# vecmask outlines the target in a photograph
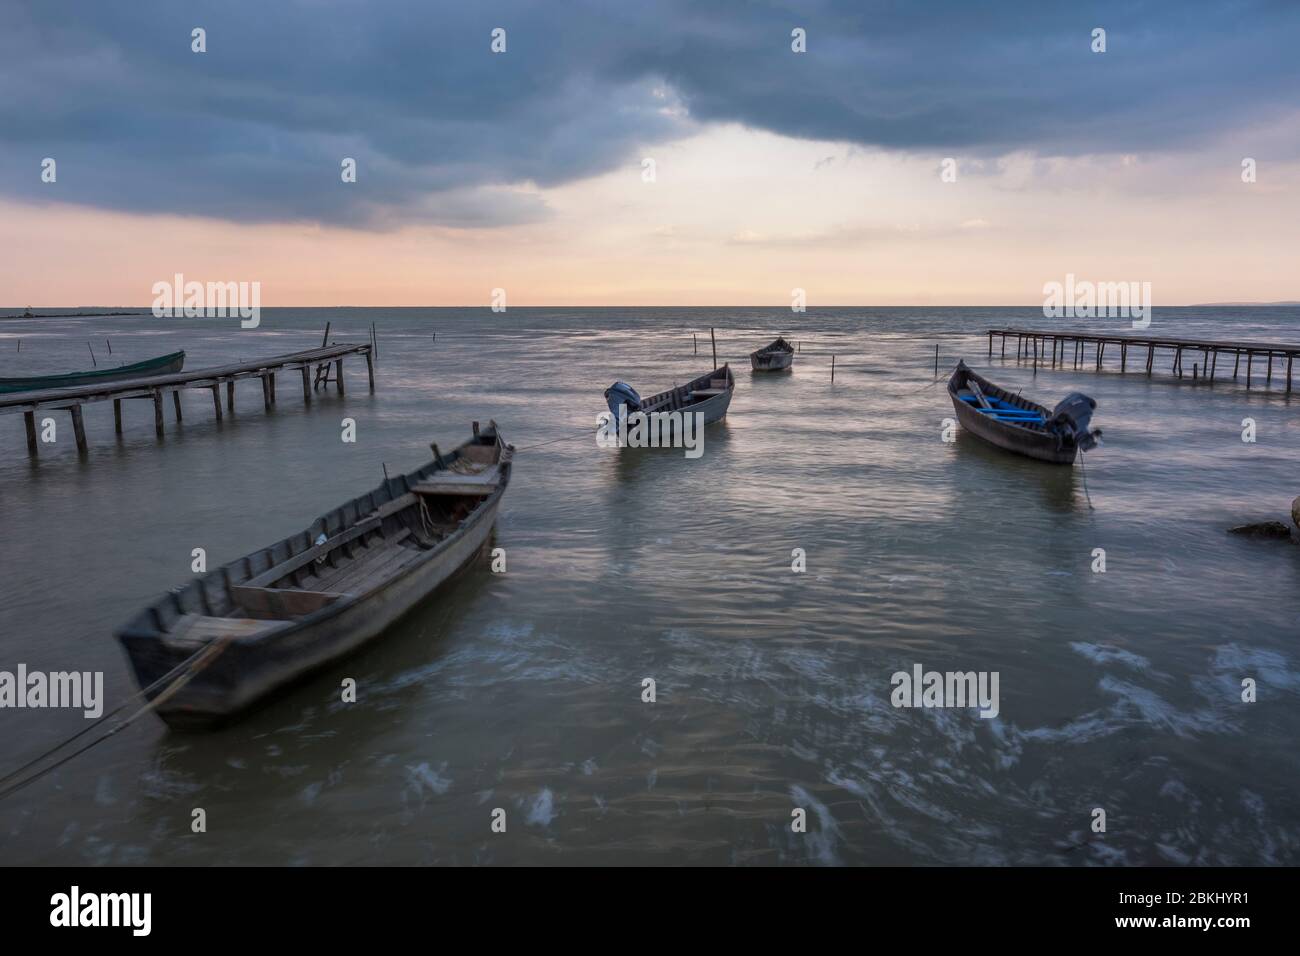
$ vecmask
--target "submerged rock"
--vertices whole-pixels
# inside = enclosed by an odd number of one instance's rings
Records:
[[[1229,533],[1255,538],[1291,539],[1291,529],[1284,523],[1280,521],[1268,521],[1229,528]]]

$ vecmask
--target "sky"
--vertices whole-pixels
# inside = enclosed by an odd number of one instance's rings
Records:
[[[810,305],[1039,305],[1048,281],[1150,282],[1155,305],[1300,299],[1296,253],[1300,203],[1300,3],[1241,0],[1127,3],[658,0],[445,3],[428,0],[71,0],[0,0],[0,304],[7,306],[148,305],[158,280],[260,281],[263,305],[488,305],[499,288],[510,305],[785,305],[802,288]],[[355,183],[342,179],[344,160],[355,160]]]

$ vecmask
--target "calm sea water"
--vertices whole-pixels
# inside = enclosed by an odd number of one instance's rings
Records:
[[[986,354],[988,325],[1046,323],[1037,309],[524,310],[268,309],[254,332],[228,320],[44,319],[0,322],[0,376],[80,369],[96,358],[129,361],[184,347],[189,368],[317,346],[327,320],[335,340],[363,340],[378,323],[378,391],[366,393],[363,362],[350,362],[348,390],[305,405],[291,380],[268,416],[255,383],[241,385],[236,415],[215,423],[207,392],[186,395],[184,420],[156,440],[149,402],[126,403],[126,434],[113,436],[111,404],[88,407],[89,457],[79,460],[64,413],[57,445],[28,460],[20,416],[1,416],[0,669],[103,670],[109,708],[136,690],[112,631],[142,605],[189,577],[192,548],[204,547],[213,566],[300,529],[332,505],[427,459],[430,440],[448,448],[468,436],[470,420],[494,418],[521,451],[495,534],[509,570],[493,575],[483,559],[370,648],[297,687],[230,729],[201,737],[171,734],[151,715],[0,805],[0,862],[31,864],[663,863],[754,864],[1271,864],[1300,862],[1300,645],[1300,548],[1227,536],[1231,524],[1285,517],[1300,488],[1300,393],[1087,371],[1034,371]],[[1095,396],[1106,443],[1073,469],[1045,467],[940,431],[952,408],[932,372],[935,343],[945,372],[959,357],[1050,405],[1072,389]],[[694,462],[674,450],[599,450],[591,433],[606,385],[623,378],[649,394],[708,369],[708,328],[739,376],[731,411]],[[890,675],[919,663],[927,670],[998,671],[1001,714],[892,708]],[[1158,310],[1152,334],[1300,340],[1297,309]],[[87,724],[78,712],[0,710],[0,773]],[[751,377],[745,355],[782,331],[801,345],[792,375]],[[358,442],[339,441],[343,417],[357,420]],[[807,810],[808,833],[791,832],[792,809]],[[345,677],[358,681],[357,703],[339,701]],[[491,833],[491,810],[506,809],[507,832]],[[1258,702],[1240,702],[1245,677],[1258,682]],[[207,833],[190,832],[193,809],[206,810]],[[643,678],[656,680],[657,703],[641,702]],[[1256,420],[1258,442],[1241,441],[1244,417]],[[1096,807],[1108,814],[1105,834],[1089,831]],[[807,552],[807,573],[791,572],[794,548]],[[1105,548],[1107,572],[1092,573],[1093,549]]]

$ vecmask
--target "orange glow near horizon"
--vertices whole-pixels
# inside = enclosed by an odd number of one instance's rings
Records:
[[[261,282],[263,306],[487,306],[494,288],[505,288],[510,306],[788,306],[793,288],[806,289],[808,306],[1042,305],[1042,285],[1071,274],[1097,281],[1150,281],[1156,307],[1220,301],[1300,300],[1294,277],[1295,222],[1300,221],[1300,168],[1265,165],[1258,183],[1245,184],[1220,149],[1201,157],[1089,157],[1057,161],[1019,155],[981,162],[959,159],[957,182],[940,182],[940,157],[893,154],[834,143],[799,141],[726,125],[688,140],[644,149],[656,162],[656,182],[643,182],[639,156],[605,175],[546,190],[520,186],[544,200],[551,214],[541,222],[492,228],[407,227],[387,232],[309,224],[242,224],[210,219],[104,211],[59,203],[56,184],[46,205],[0,202],[0,297],[5,307],[149,306],[152,284],[182,272],[188,280]]]

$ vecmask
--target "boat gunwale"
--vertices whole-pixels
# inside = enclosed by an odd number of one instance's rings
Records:
[[[101,382],[112,381],[118,376],[125,376],[120,380],[127,381],[132,375],[144,378],[154,377],[147,374],[151,369],[160,369],[155,375],[178,374],[182,368],[186,352],[182,350],[122,365],[81,371],[53,373],[43,375],[0,377],[0,392],[16,394],[95,385]],[[174,373],[167,371],[167,367],[176,363],[181,363]],[[42,386],[40,382],[53,382]]]
[[[507,465],[498,484],[452,532],[419,552],[419,556],[363,591],[324,592],[339,594],[335,600],[303,615],[281,620],[266,620],[268,627],[249,634],[232,638],[231,642],[243,647],[255,647],[270,639],[280,640],[306,628],[320,624],[353,608],[379,591],[401,581],[450,549],[461,539],[479,526],[489,512],[494,512],[509,483],[513,449],[495,430],[484,434],[494,434],[498,453],[496,465]],[[248,576],[238,581],[228,573],[236,569],[244,575],[243,563],[254,556],[270,552],[282,545],[292,546],[293,541],[306,533],[310,542],[312,530],[321,524],[321,533],[328,533],[331,518],[355,505],[358,515],[358,521],[342,521],[335,535],[355,526],[365,515],[359,505],[381,491],[390,493],[387,501],[375,501],[375,509],[413,491],[411,485],[442,469],[436,459],[419,468],[391,478],[365,494],[352,498],[318,517],[306,528],[269,545],[254,550],[193,579],[182,587],[173,589],[141,610],[115,633],[117,637],[155,641],[165,646],[171,631],[152,624],[143,628],[137,622],[149,619],[171,601],[192,590],[197,593],[206,588],[209,581],[217,580],[219,589],[225,590],[223,572],[227,572],[231,586],[238,586],[265,571],[249,570]],[[481,443],[472,437],[443,458],[454,461],[464,447]],[[389,486],[398,482],[406,490],[394,495]],[[394,517],[419,504],[414,502],[389,517]],[[289,558],[301,554],[302,550],[290,553]]]
[[[788,354],[793,355],[795,351],[794,347],[782,336],[778,336],[776,340],[761,348],[750,353],[750,359],[762,356],[778,354]]]
[[[1047,431],[1045,424],[1053,415],[1048,408],[1017,393],[1013,393],[981,376],[965,365],[964,360],[960,360],[947,384],[947,389],[954,402],[973,413],[979,420],[999,427],[1009,434],[1020,435],[1028,434],[1039,437],[1051,438],[1053,434]],[[992,416],[982,414],[977,408],[964,400],[958,393],[962,385],[953,383],[963,371],[962,384],[969,378],[975,379],[984,393],[1002,399],[1023,410],[1039,412],[1043,418],[1043,423],[1014,424]]]
[[[731,398],[736,386],[736,379],[727,362],[720,366],[689,381],[683,385],[671,387],[641,400],[641,410],[647,414],[672,411],[687,412],[701,411],[702,407],[723,397]],[[698,387],[707,387],[713,379],[718,377],[721,372],[726,382],[723,392],[686,405],[680,405],[676,408],[660,408],[657,404],[671,405],[672,399],[678,394],[685,396]]]

